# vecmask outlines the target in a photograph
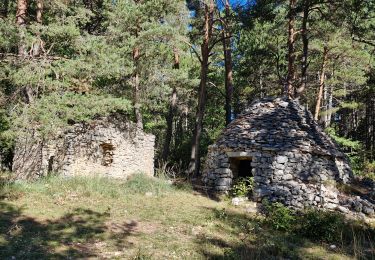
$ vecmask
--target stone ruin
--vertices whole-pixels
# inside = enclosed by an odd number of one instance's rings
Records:
[[[267,98],[253,102],[247,110],[227,126],[214,145],[210,145],[204,167],[202,181],[208,188],[217,192],[229,192],[235,179],[239,177],[254,177],[253,200],[260,201],[265,198],[272,202],[281,202],[287,206],[297,209],[301,209],[305,207],[314,207],[339,210],[346,213],[350,210],[372,215],[375,208],[374,204],[365,199],[345,196],[338,191],[337,184],[347,184],[352,180],[353,175],[346,156],[340,151],[338,147],[322,130],[313,119],[311,113],[296,101],[285,98]]]
[[[40,137],[37,131],[31,131],[17,141],[14,154],[12,170],[16,179],[33,179],[53,173],[57,173],[64,176],[86,175],[87,176],[102,176],[118,178],[125,178],[130,175],[136,173],[142,173],[153,176],[154,172],[154,149],[155,137],[136,128],[134,124],[122,119],[113,116],[95,120],[90,123],[78,123],[60,132],[56,138],[46,140]]]

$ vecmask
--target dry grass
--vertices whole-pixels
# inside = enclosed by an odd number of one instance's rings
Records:
[[[0,206],[0,259],[8,259],[14,257],[18,259],[54,259],[79,258],[126,259],[276,259],[284,258],[295,259],[349,259],[357,257],[353,252],[337,244],[338,248],[334,250],[329,249],[329,245],[314,243],[287,233],[275,232],[265,225],[261,217],[246,214],[243,208],[233,208],[228,201],[215,201],[185,186],[182,190],[162,181],[138,176],[126,183],[113,180],[80,178],[68,179],[52,178],[33,183],[22,183],[2,186]]]

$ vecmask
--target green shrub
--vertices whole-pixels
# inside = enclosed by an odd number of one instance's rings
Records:
[[[286,231],[291,231],[293,225],[296,219],[295,214],[294,216],[294,211],[288,208],[281,203],[278,202],[274,203],[269,203],[266,199],[263,203],[263,204],[266,210],[266,216],[267,216],[266,220],[275,230]]]
[[[341,214],[334,212],[323,211],[314,209],[311,209],[303,213],[299,218],[299,228],[296,229],[297,233],[303,236],[312,240],[318,241],[331,242],[341,239],[343,229],[345,225],[344,218]]]
[[[254,179],[253,177],[249,177],[243,178],[245,177],[241,177],[237,179],[232,188],[231,192],[232,196],[237,197],[246,197],[250,196],[253,190],[254,186]]]

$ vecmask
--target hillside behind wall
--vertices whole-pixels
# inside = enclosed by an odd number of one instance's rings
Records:
[[[152,176],[154,172],[154,149],[155,137],[138,129],[131,123],[113,118],[105,118],[88,123],[82,123],[76,124],[53,139],[46,140],[42,140],[35,131],[30,131],[28,136],[19,139],[16,146],[12,169],[17,179],[34,179],[52,173],[57,173],[64,176],[86,175],[87,176],[103,176],[119,178],[125,178],[130,175],[136,173],[143,173]]]

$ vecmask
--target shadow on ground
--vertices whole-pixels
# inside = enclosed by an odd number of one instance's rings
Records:
[[[10,204],[0,201],[0,258],[5,259],[59,259],[97,257],[99,254],[101,241],[105,241],[107,227],[106,223],[109,213],[101,213],[90,210],[79,208],[74,209],[71,213],[67,214],[56,220],[47,220],[42,222],[26,216],[22,215],[22,209],[16,208]],[[123,227],[122,233],[116,233],[115,246],[124,248],[124,246],[121,242],[132,233],[135,224],[131,223]],[[113,241],[114,237],[111,234],[108,238]]]
[[[221,234],[211,235],[203,234],[199,234],[196,239],[196,243],[200,246],[201,253],[208,259],[314,259],[341,259],[345,254],[348,258],[363,259],[375,259],[375,229],[356,225],[350,222],[347,223],[348,233],[342,234],[332,243],[326,243],[319,241],[314,242],[302,236],[296,231],[283,232],[274,230],[266,223],[264,219],[258,216],[245,214],[223,209],[219,210],[210,208],[204,208],[211,211],[215,220],[219,220],[216,225],[220,225]],[[239,237],[239,240],[227,240],[228,236]],[[331,244],[335,244],[335,249],[330,248]]]

